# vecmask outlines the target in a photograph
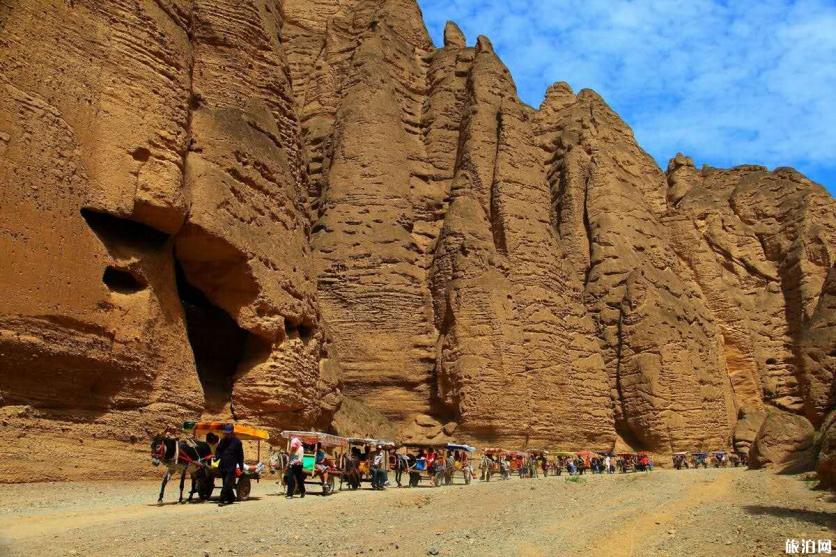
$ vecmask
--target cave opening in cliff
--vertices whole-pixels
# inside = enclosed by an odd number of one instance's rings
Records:
[[[298,324],[289,319],[285,319],[285,338],[299,338],[306,343],[312,338],[315,333],[314,327],[304,323]]]
[[[144,280],[129,271],[123,269],[119,269],[113,266],[108,266],[103,275],[102,279],[106,286],[112,291],[124,294],[130,294],[138,292],[144,289],[147,285]]]
[[[156,249],[161,248],[169,238],[169,235],[145,224],[89,208],[82,208],[80,212],[86,223],[107,247],[123,246]]]
[[[227,312],[212,303],[202,291],[188,281],[181,263],[175,258],[176,286],[185,315],[188,339],[192,349],[199,379],[204,392],[205,403],[208,411],[220,411],[231,401],[235,375],[248,353],[248,346],[253,344],[252,334],[241,328]]]

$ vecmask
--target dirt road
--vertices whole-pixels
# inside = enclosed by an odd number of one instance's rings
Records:
[[[366,555],[370,554],[427,555],[783,555],[786,538],[827,539],[836,537],[836,497],[812,490],[801,478],[740,469],[711,469],[584,477],[578,482],[566,481],[566,476],[524,480],[516,479],[451,487],[342,492],[329,497],[314,495],[289,501],[278,495],[274,479],[253,486],[254,500],[220,509],[216,504],[176,505],[176,485],[169,484],[166,506],[155,505],[158,484],[149,482],[108,482],[8,485],[0,486],[0,555],[170,555],[174,556],[265,555]]]

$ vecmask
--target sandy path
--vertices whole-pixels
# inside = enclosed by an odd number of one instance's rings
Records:
[[[344,492],[326,498],[313,495],[289,502],[279,495],[273,480],[254,485],[255,500],[222,509],[213,504],[154,506],[158,484],[150,482],[104,482],[0,486],[0,555],[210,555],[353,555],[378,553],[460,555],[665,555],[687,553],[726,555],[782,555],[785,537],[834,538],[836,503],[833,496],[810,490],[801,479],[739,469],[708,470],[586,477],[581,483],[567,482],[565,477],[501,481],[453,487]],[[168,502],[176,499],[176,484],[167,495]]]

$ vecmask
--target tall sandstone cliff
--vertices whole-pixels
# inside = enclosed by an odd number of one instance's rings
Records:
[[[511,75],[484,36],[471,45],[451,22],[438,49],[430,41],[415,0],[112,0],[0,0],[0,248],[0,429],[7,440],[0,463],[0,480],[86,477],[115,470],[147,471],[146,436],[180,420],[194,417],[234,418],[273,428],[352,428],[365,434],[385,416],[402,438],[558,448],[641,448],[661,452],[732,447],[748,451],[769,412],[790,413],[819,427],[836,400],[836,203],[825,190],[791,169],[698,169],[682,154],[672,160],[665,174],[639,146],[628,127],[595,92],[554,84],[537,110],[519,101]]]

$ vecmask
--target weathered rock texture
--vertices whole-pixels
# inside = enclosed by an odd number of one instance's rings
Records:
[[[770,409],[756,437],[750,452],[750,467],[758,468],[770,465],[777,467],[779,471],[788,473],[809,470],[814,467],[815,457],[814,435],[815,431],[810,422],[804,417],[778,409]]]
[[[821,427],[818,441],[816,461],[816,470],[819,480],[819,487],[836,490],[836,410],[833,410],[825,419]]]
[[[21,432],[0,465],[0,478],[21,478],[27,465],[39,477],[66,477],[80,472],[45,465],[44,439],[83,439],[91,459],[102,446],[144,461],[144,434],[174,420],[201,415],[241,419],[272,427],[329,427],[345,392],[351,397],[332,423],[339,430],[437,440],[450,437],[482,443],[561,448],[641,448],[662,452],[753,445],[771,408],[819,425],[833,404],[836,337],[836,203],[823,189],[790,169],[698,169],[682,154],[671,161],[666,175],[638,145],[628,126],[591,90],[575,93],[563,82],[550,87],[539,110],[521,103],[510,75],[485,36],[471,46],[455,23],[446,25],[443,46],[434,48],[414,0],[159,0],[155,2],[36,1],[0,3],[0,241],[6,261],[0,272],[0,398],[3,430]]]
[[[103,455],[101,460],[146,466],[146,433],[176,421],[202,415],[249,420],[272,426],[327,426],[339,402],[339,363],[328,350],[318,307],[306,196],[306,167],[286,59],[279,33],[283,23],[280,6],[273,2],[202,0],[190,2],[12,2],[0,6],[0,107],[2,207],[0,211],[0,243],[4,257],[0,280],[5,294],[0,305],[0,389],[5,436],[20,441],[4,446],[0,478],[63,476],[62,465],[43,462],[46,454],[72,454],[80,475],[97,474],[84,458],[99,459],[95,438],[137,443],[135,451]],[[73,450],[54,445],[71,438]]]

